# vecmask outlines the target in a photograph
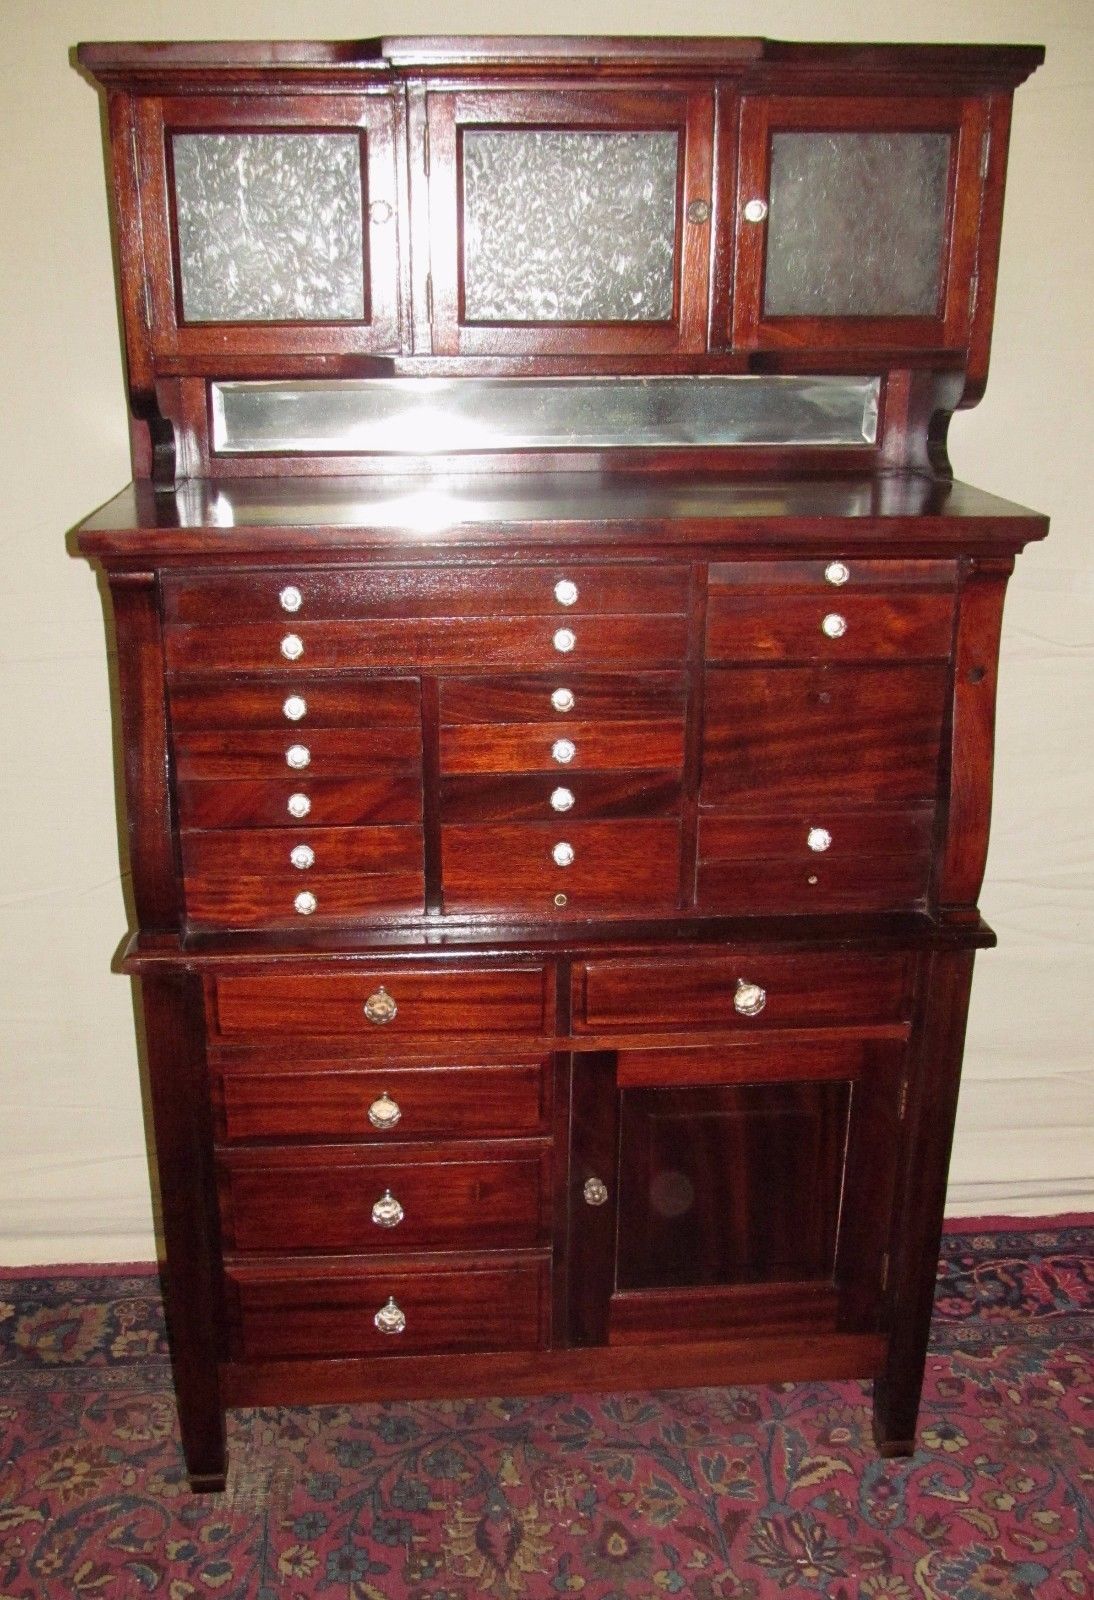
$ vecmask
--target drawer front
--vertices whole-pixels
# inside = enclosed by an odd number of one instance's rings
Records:
[[[759,950],[714,955],[694,953],[685,957],[593,960],[577,965],[574,975],[574,1032],[712,1027],[748,1030],[828,1024],[851,1026],[899,1021],[907,1016],[910,1002],[910,963],[904,955],[835,955],[828,953],[781,954]],[[748,985],[741,999],[762,1007],[750,1014],[739,1010],[735,1004],[741,984]]]
[[[540,1245],[548,1235],[551,1197],[548,1156],[544,1151],[470,1159],[428,1160],[405,1150],[384,1154],[338,1148],[301,1147],[284,1161],[262,1153],[260,1162],[241,1160],[260,1153],[239,1151],[225,1161],[221,1176],[222,1219],[227,1247],[249,1251],[344,1250],[369,1253],[424,1249],[515,1249]]]
[[[932,800],[936,792],[947,678],[945,665],[917,665],[900,667],[713,669],[707,672],[701,805],[769,814],[773,807],[811,811],[823,804],[908,806]]]
[[[845,558],[829,557],[810,560],[733,561],[712,563],[709,568],[709,585],[713,597],[721,590],[777,590],[781,593],[794,589],[835,598],[864,589],[955,589],[958,565],[952,560],[869,560],[850,556]]]
[[[322,1062],[313,1070],[285,1072],[281,1062],[267,1058],[267,1066],[251,1061],[244,1069],[221,1064],[218,1099],[222,1136],[229,1142],[263,1139],[352,1139],[380,1145],[435,1138],[527,1136],[547,1133],[551,1099],[551,1072],[548,1060],[504,1065],[361,1067]]]
[[[316,1266],[234,1262],[226,1268],[232,1313],[232,1354],[247,1360],[401,1355],[540,1348],[547,1344],[549,1327],[549,1262],[542,1258],[508,1260],[458,1257],[425,1265],[414,1260],[363,1261]],[[376,1315],[394,1301],[389,1333],[376,1325]]]
[[[372,727],[365,725],[358,729],[289,729],[269,731],[210,730],[178,734],[173,743],[176,771],[180,779],[267,778],[274,774],[311,779],[368,775],[384,765],[405,766],[420,759],[420,732],[416,726]]]
[[[305,842],[314,859],[309,867],[296,867],[290,856],[302,843],[300,836],[277,829],[256,829],[243,832],[190,832],[182,835],[184,873],[230,880],[233,875],[267,874],[271,881],[296,889],[312,885],[316,879],[339,875],[385,875],[422,872],[423,837],[421,827],[378,826],[367,828],[311,829]]]
[[[607,674],[588,676],[567,673],[562,663],[554,677],[523,675],[443,680],[439,687],[440,720],[443,727],[493,722],[518,723],[623,720],[662,720],[671,715],[683,716],[685,705],[685,682],[679,673]]]
[[[676,907],[679,875],[679,828],[675,822],[651,820],[568,824],[563,818],[556,824],[444,826],[442,830],[442,877],[445,909],[449,911],[527,911],[543,915],[604,913],[623,917]],[[569,864],[560,864],[553,853],[565,845],[573,853]]]
[[[711,595],[707,631],[707,659],[714,661],[791,660],[818,659],[835,662],[853,660],[946,659],[950,653],[953,635],[954,598],[950,593],[846,594],[814,597],[789,593],[778,596],[715,592]]]
[[[574,566],[556,564],[540,566],[469,565],[446,568],[381,567],[307,570],[255,570],[228,575],[184,574],[163,579],[164,613],[169,622],[208,624],[350,618],[423,618],[527,614],[553,616],[574,613],[665,613],[686,611],[688,578],[687,567],[637,565]]]
[[[286,773],[283,778],[266,782],[246,780],[180,780],[176,787],[180,822],[183,829],[266,828],[309,829],[377,823],[413,823],[422,817],[422,781],[418,765],[370,777],[352,778],[310,778],[307,773]],[[295,796],[303,796],[307,803],[305,809]]]
[[[595,819],[665,817],[679,814],[681,794],[680,772],[649,771],[593,773],[569,770],[550,773],[504,776],[491,775],[447,777],[441,783],[441,815],[448,824],[496,821],[542,821],[556,818]]]
[[[229,624],[216,628],[173,624],[165,628],[165,654],[169,669],[194,673],[232,671],[291,673],[301,681],[312,671],[390,668],[512,667],[545,671],[587,663],[670,665],[678,662],[685,648],[686,622],[683,616],[567,616],[562,619],[519,616],[419,619],[383,619],[355,622],[302,622],[291,618],[287,624]]]
[[[699,859],[744,862],[757,858],[782,857],[816,865],[819,858],[850,859],[865,856],[920,856],[931,852],[935,815],[930,807],[888,812],[878,810],[856,811],[827,806],[812,811],[770,816],[703,815],[699,825]]]
[[[303,974],[219,975],[210,980],[209,1021],[214,1035],[225,1039],[301,1033],[311,1039],[349,1034],[368,1050],[388,1050],[404,1039],[419,1039],[423,1036],[514,1033],[537,1037],[551,1031],[549,969],[534,965],[425,967],[391,964],[336,976]]]
[[[194,924],[214,923],[224,928],[295,927],[306,922],[420,914],[424,909],[424,878],[421,870],[397,873],[357,874],[351,875],[313,874],[306,884],[287,880],[285,875],[222,875],[194,873],[186,878],[185,893],[188,920]]]
[[[912,908],[926,901],[930,879],[929,857],[866,856],[852,859],[826,858],[809,863],[793,859],[761,859],[745,862],[717,859],[699,862],[697,872],[697,904],[700,911],[733,914],[796,912],[875,911]]]
[[[170,714],[174,732],[197,730],[279,729],[300,732],[312,728],[367,728],[370,732],[420,726],[420,693],[417,679],[355,679],[317,680],[304,685],[293,682],[286,662],[286,676],[283,684],[260,680],[247,683],[220,683],[174,679],[170,685]]]
[[[596,769],[634,770],[646,768],[677,769],[683,764],[684,732],[682,719],[640,722],[622,721],[610,722],[568,721],[562,728],[557,721],[528,724],[469,724],[441,729],[440,746],[441,770],[445,773],[564,771]]]

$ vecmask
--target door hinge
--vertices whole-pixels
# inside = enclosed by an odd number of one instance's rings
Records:
[[[888,1251],[883,1255],[881,1263],[880,1288],[882,1293],[887,1289],[888,1285],[890,1269],[890,1255]]]
[[[986,178],[988,170],[991,144],[991,132],[990,128],[983,133],[981,146],[979,170],[979,175],[982,180]]]
[[[428,272],[425,282],[425,295],[427,319],[432,325],[434,313],[433,286],[432,274]]]
[[[429,177],[430,171],[430,139],[429,124],[427,120],[423,126],[422,149],[423,170],[425,175]]]

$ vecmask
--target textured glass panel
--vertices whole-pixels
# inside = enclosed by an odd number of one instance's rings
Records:
[[[852,133],[854,132],[774,133],[771,143],[771,176],[764,305],[766,315],[840,316],[933,315],[938,314],[951,135],[925,132]]]
[[[214,449],[223,454],[385,452],[411,454],[503,449],[649,447],[751,444],[864,445],[876,438],[879,385],[877,377],[732,376],[723,378],[497,379],[372,379],[220,382],[211,384]]]
[[[673,308],[678,135],[674,132],[611,133],[544,130],[466,130],[463,137],[464,316],[468,322],[667,321]]]
[[[360,141],[356,133],[201,134],[175,134],[173,157],[183,312],[189,322],[361,320],[365,314]]]

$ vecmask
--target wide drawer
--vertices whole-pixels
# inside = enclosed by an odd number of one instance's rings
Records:
[[[227,729],[178,733],[173,746],[176,772],[181,779],[267,778],[272,774],[290,773],[308,779],[366,775],[385,765],[406,765],[420,759],[421,741],[417,725],[331,729],[237,730]]]
[[[688,576],[687,567],[618,564],[598,566],[560,564],[511,566],[486,564],[441,568],[388,567],[305,569],[262,569],[225,574],[185,573],[163,579],[164,612],[168,622],[206,623],[329,618],[419,618],[527,614],[678,612],[686,611]]]
[[[284,1060],[267,1054],[244,1063],[220,1059],[217,1098],[221,1138],[229,1142],[263,1139],[356,1139],[380,1145],[435,1138],[530,1136],[547,1132],[551,1098],[551,1073],[548,1059],[511,1064],[425,1066],[412,1064],[369,1067],[332,1061],[304,1063],[302,1068],[286,1072]]]
[[[480,1157],[432,1159],[405,1147],[380,1150],[351,1147],[298,1146],[279,1159],[273,1150],[238,1149],[222,1160],[220,1179],[222,1221],[227,1248],[250,1251],[339,1250],[377,1252],[425,1249],[514,1249],[533,1247],[547,1240],[551,1210],[550,1159],[546,1148],[504,1153],[496,1147]]]
[[[561,663],[555,676],[513,675],[498,677],[444,679],[439,686],[440,723],[446,727],[468,723],[552,721],[561,724],[573,720],[662,720],[671,714],[683,715],[685,703],[684,678],[678,673],[599,674],[591,676],[569,674]]]
[[[441,818],[448,823],[469,823],[493,821],[539,821],[565,816],[581,819],[639,818],[679,815],[681,795],[680,771],[586,772],[569,770],[543,774],[450,776],[441,779]]]
[[[443,773],[552,771],[590,769],[630,770],[654,767],[673,770],[683,763],[684,731],[682,718],[655,721],[570,721],[562,728],[559,723],[505,724],[465,724],[440,730],[440,764]]]
[[[771,953],[760,949],[720,954],[691,953],[677,957],[591,960],[574,966],[574,1032],[691,1028],[760,1029],[828,1024],[846,1026],[891,1022],[907,1017],[910,1004],[910,961],[902,954]]]
[[[183,829],[260,828],[307,828],[378,823],[413,823],[422,817],[422,778],[419,764],[366,777],[348,778],[312,778],[307,772],[291,773],[265,782],[242,779],[182,779],[176,785],[180,822]]]
[[[282,1036],[297,1032],[314,1039],[327,1035],[352,1035],[369,1050],[388,1050],[402,1040],[434,1035],[499,1034],[506,1031],[535,1037],[551,1031],[549,968],[528,964],[480,966],[388,964],[336,975],[300,974],[217,975],[210,980],[208,992],[209,1021],[213,1033],[222,1038]]]
[[[563,819],[554,824],[442,826],[442,885],[446,911],[532,912],[538,914],[629,916],[676,907],[679,877],[679,826],[670,820],[570,823]]]
[[[540,1348],[548,1343],[550,1308],[550,1262],[544,1257],[521,1258],[453,1256],[443,1260],[400,1260],[285,1264],[233,1262],[227,1268],[232,1354],[247,1360],[400,1355]],[[388,1315],[377,1326],[377,1314],[386,1310]]]
[[[299,692],[303,686],[293,682],[286,664],[286,680],[280,684],[266,680],[230,683],[173,679],[170,686],[170,714],[174,731],[261,728],[296,729],[353,727],[374,730],[420,725],[420,689],[416,679],[343,678],[309,681],[306,695]]]
[[[780,594],[776,600],[772,595],[716,592],[711,595],[707,629],[707,659],[712,661],[789,660],[945,659],[951,651],[953,632],[954,596],[948,593],[841,594],[837,597]]]

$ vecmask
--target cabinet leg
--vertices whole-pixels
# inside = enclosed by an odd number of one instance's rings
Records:
[[[885,1458],[905,1457],[914,1454],[917,1418],[922,1382],[922,1370],[911,1382],[895,1383],[888,1374],[875,1379],[873,1397],[873,1432],[878,1453]]]

